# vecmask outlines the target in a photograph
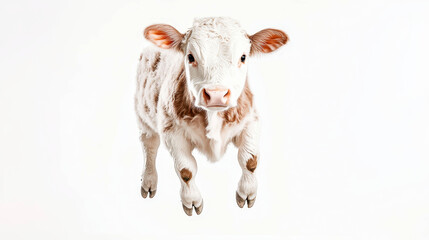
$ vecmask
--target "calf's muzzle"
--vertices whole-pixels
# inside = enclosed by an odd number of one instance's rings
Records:
[[[210,89],[206,89],[204,88],[202,92],[203,98],[206,105],[206,107],[227,107],[228,103],[229,103],[229,99],[231,95],[231,91],[228,89],[220,88]]]

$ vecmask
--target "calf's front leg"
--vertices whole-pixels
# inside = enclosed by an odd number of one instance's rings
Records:
[[[259,140],[259,131],[258,122],[255,120],[247,125],[241,134],[236,138],[235,144],[238,148],[238,161],[242,170],[242,175],[239,181],[238,186],[236,193],[236,200],[239,207],[242,208],[245,204],[247,200],[248,209],[254,205],[256,199],[257,189],[257,180],[255,175],[255,171],[257,167],[258,162],[259,150],[258,144]]]
[[[180,180],[181,186],[180,194],[183,208],[185,212],[188,216],[192,216],[193,207],[194,209],[198,216],[203,210],[203,200],[201,196],[200,192],[195,182],[195,178],[197,173],[197,164],[192,152],[193,147],[191,143],[185,137],[178,135],[173,136],[169,136],[166,140],[166,144],[174,161],[175,170]]]

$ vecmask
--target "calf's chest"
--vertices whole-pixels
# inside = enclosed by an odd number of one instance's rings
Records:
[[[217,112],[208,112],[206,124],[202,124],[203,121],[197,123],[195,122],[189,122],[181,124],[185,135],[192,143],[194,147],[207,156],[208,160],[215,162],[219,160],[224,154],[226,150],[228,145],[234,137],[238,137],[244,128],[247,118],[242,121],[230,124],[224,124],[224,119],[218,116]]]

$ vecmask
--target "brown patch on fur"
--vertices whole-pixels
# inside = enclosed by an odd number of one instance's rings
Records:
[[[255,35],[248,36],[251,41],[251,48],[250,55],[254,55],[257,53],[268,53],[274,51],[285,44],[288,40],[288,38],[287,34],[280,30],[274,29],[265,29],[253,34]]]
[[[189,180],[190,181],[192,177],[192,171],[191,173],[188,169],[184,168],[180,171],[180,175],[184,182],[188,184]]]
[[[146,78],[144,79],[143,88],[146,88],[147,80],[149,79]]]
[[[154,95],[154,101],[155,107],[156,107],[158,103],[159,97],[160,92],[158,90]]]
[[[225,111],[217,113],[224,119],[223,125],[228,124],[232,124],[240,122],[244,117],[247,113],[248,114],[253,105],[253,95],[248,85],[247,79],[243,90],[240,96],[237,101],[237,106],[229,109]]]
[[[163,132],[167,132],[173,129],[174,125],[174,120],[169,113],[168,108],[165,104],[162,108],[165,119],[164,117],[163,127],[164,125]]]
[[[191,100],[191,93],[192,92],[188,91],[185,74],[183,67],[177,79],[176,86],[174,90],[173,105],[175,114],[178,118],[186,120],[191,121],[200,115],[204,120],[206,117],[206,112],[202,109],[196,108]]]
[[[167,132],[171,130],[173,127],[173,121],[171,120],[167,120],[167,121],[164,126],[163,132]]]
[[[151,69],[154,73],[156,71],[159,63],[161,59],[160,55],[162,54],[159,52],[157,52],[155,56],[155,58],[152,64]]]
[[[251,172],[253,173],[255,170],[257,166],[257,156],[256,156],[252,154],[252,158],[248,159],[246,164],[246,168]]]
[[[141,61],[143,56],[144,55],[140,54],[139,61]]]
[[[148,106],[146,105],[148,104],[144,104],[144,108],[146,113],[149,113],[150,110]]]

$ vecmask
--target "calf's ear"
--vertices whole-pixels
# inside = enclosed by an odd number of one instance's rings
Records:
[[[288,40],[288,36],[283,31],[275,29],[264,29],[250,36],[249,37],[251,41],[251,50],[249,54],[254,55],[258,53],[268,53],[274,51],[280,47],[284,45],[285,45]]]
[[[153,43],[157,46],[164,49],[173,49],[181,51],[180,50],[180,44],[184,35],[179,32],[173,27],[169,25],[165,24],[156,24],[154,25],[148,26],[144,31],[144,37],[148,40]]]

